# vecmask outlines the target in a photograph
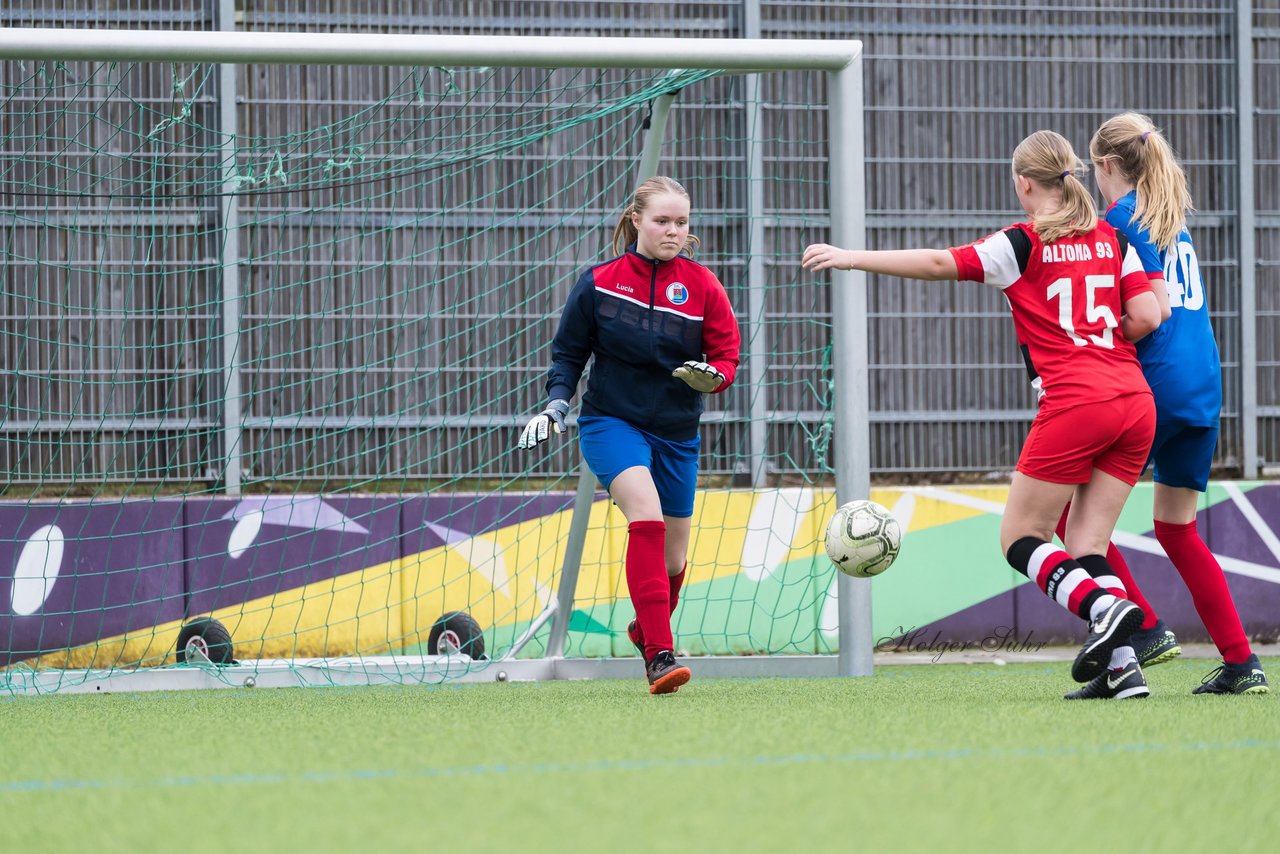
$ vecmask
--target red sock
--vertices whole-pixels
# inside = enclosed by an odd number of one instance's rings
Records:
[[[1121,553],[1114,543],[1109,543],[1106,559],[1114,573],[1124,585],[1126,597],[1144,610],[1144,620],[1141,629],[1149,629],[1155,626],[1159,618],[1153,606],[1145,597],[1134,578],[1128,565]]]
[[[687,562],[679,574],[673,576],[669,576],[669,603],[670,611],[673,615],[679,600],[679,593],[682,587],[685,577],[687,569]]]
[[[646,661],[659,651],[673,649],[673,641],[670,626],[669,586],[666,582],[665,559],[665,523],[661,521],[638,521],[628,524],[629,535],[625,561],[626,578],[638,625],[645,642],[645,655]]]
[[[1124,587],[1124,591],[1118,594],[1140,606],[1144,613],[1144,620],[1141,629],[1151,629],[1159,619],[1155,609],[1144,596],[1120,551],[1113,543],[1109,543],[1106,559],[1108,565]],[[1071,506],[1068,502],[1056,529],[1059,539],[1065,543],[1066,520]]]
[[[1198,534],[1195,520],[1185,525],[1167,523],[1156,520],[1154,524],[1157,539],[1180,574],[1192,597],[1194,606],[1206,628],[1227,663],[1242,663],[1253,653],[1241,623],[1220,565]]]

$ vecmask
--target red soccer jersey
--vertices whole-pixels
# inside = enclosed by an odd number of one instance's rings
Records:
[[[961,279],[1001,287],[1010,305],[1018,337],[1034,385],[1038,383],[1042,411],[1058,410],[1089,402],[1099,402],[1135,392],[1150,393],[1132,344],[1124,338],[1119,326],[1124,302],[1151,287],[1136,251],[1107,223],[1100,221],[1093,231],[1044,244],[1027,222],[1014,225],[969,245],[950,248]]]

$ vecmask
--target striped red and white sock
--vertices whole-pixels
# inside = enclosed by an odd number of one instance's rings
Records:
[[[1109,574],[1118,578],[1125,591],[1122,595],[1143,609],[1144,615],[1143,629],[1153,628],[1159,618],[1154,606],[1145,598],[1120,550],[1110,542],[1105,558],[1110,570]],[[1065,528],[1071,505],[1069,502],[1060,519],[1056,532],[1060,540],[1065,544]]]
[[[1059,547],[1035,537],[1024,537],[1012,544],[1007,555],[1007,560],[1012,567],[1024,574],[1052,599],[1065,608],[1085,620],[1092,619],[1093,611],[1107,607],[1116,599],[1100,586],[1083,566]],[[1105,598],[1105,604],[1099,605]]]

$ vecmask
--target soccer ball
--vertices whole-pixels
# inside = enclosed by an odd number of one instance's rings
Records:
[[[888,509],[871,500],[855,500],[838,507],[827,525],[825,541],[828,556],[842,572],[855,577],[866,578],[876,576],[889,568],[899,554],[901,538],[901,526]]]

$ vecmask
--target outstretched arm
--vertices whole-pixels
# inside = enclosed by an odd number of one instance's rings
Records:
[[[811,271],[830,269],[862,270],[868,272],[932,281],[958,279],[958,271],[954,257],[948,250],[926,249],[888,250],[848,250],[826,244],[812,244],[805,250],[802,260],[802,267]]]

